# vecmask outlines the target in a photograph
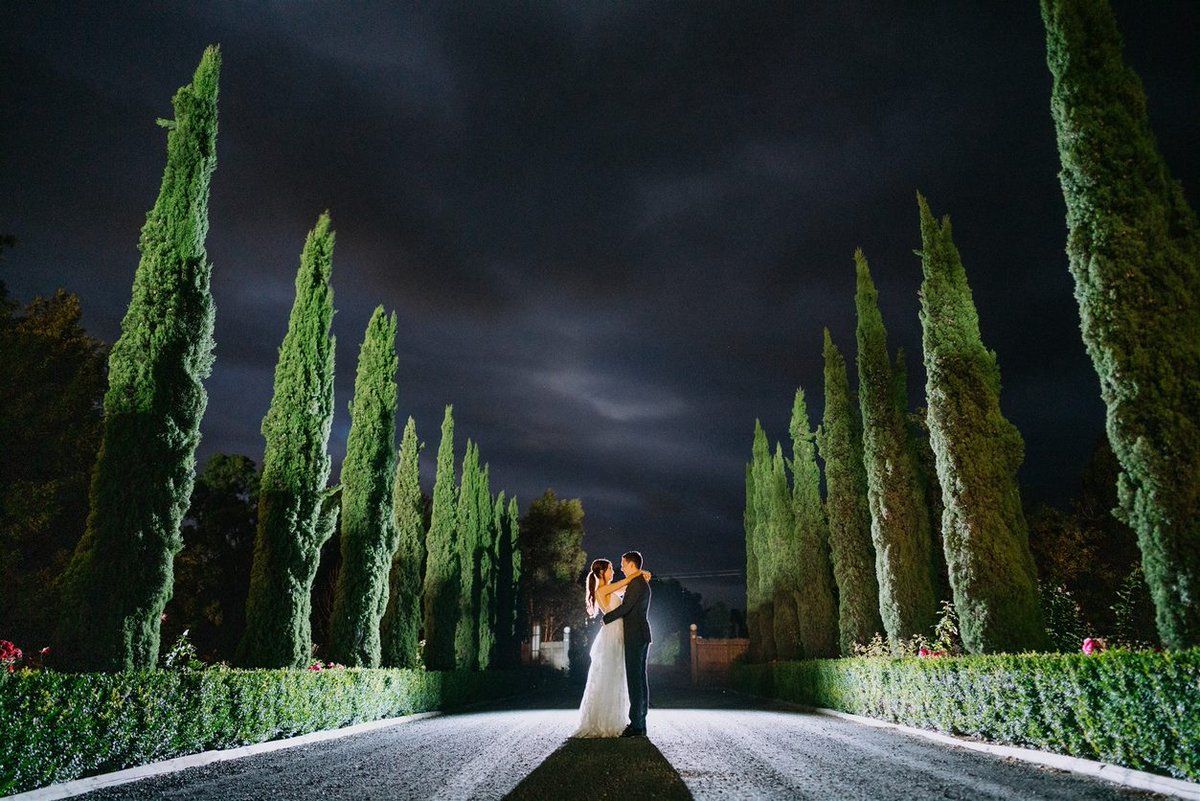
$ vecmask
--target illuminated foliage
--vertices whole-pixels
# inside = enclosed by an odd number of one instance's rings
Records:
[[[266,444],[259,498],[257,531],[246,616],[246,630],[238,650],[237,663],[250,667],[301,667],[307,665],[311,651],[311,590],[318,566],[321,548],[333,532],[330,493],[325,489],[331,468],[327,448],[333,413],[335,339],[329,334],[333,313],[333,294],[330,282],[334,237],[328,214],[322,214],[306,238],[296,278],[296,295],[276,368],[272,403],[261,425]]]
[[[376,308],[367,327],[359,358],[345,460],[341,472],[341,566],[337,580],[331,625],[330,657],[340,665],[364,667],[380,666],[380,623],[388,601],[388,580],[398,535],[394,522],[396,375],[396,314],[386,315],[382,306]]]
[[[860,413],[851,396],[845,361],[825,328],[824,335],[824,420],[817,434],[817,442],[825,469],[827,510],[831,559],[838,592],[839,652],[844,656],[851,655],[854,643],[866,643],[883,630],[879,612],[879,594],[875,568],[875,553],[871,538],[871,521],[867,495],[867,482],[863,459]]]
[[[427,560],[423,597],[423,614],[425,639],[424,658],[426,667],[431,670],[453,670],[455,666],[455,637],[459,614],[459,598],[461,575],[456,528],[456,493],[453,440],[454,426],[452,406],[447,406],[442,424],[432,505],[431,524],[426,538]]]
[[[929,518],[917,477],[913,454],[909,444],[904,411],[903,358],[897,358],[897,370],[889,359],[884,325],[878,306],[877,294],[865,256],[860,249],[855,252],[857,283],[856,297],[857,325],[856,330],[860,401],[864,433],[864,464],[867,476],[880,603],[880,613],[889,641],[894,644],[918,634],[926,634],[934,619],[935,607],[931,583],[931,550]]]
[[[1200,228],[1179,184],[1171,178],[1149,126],[1143,89],[1137,75],[1123,63],[1120,38],[1109,3],[1099,0],[1041,0],[1047,39],[1047,60],[1053,79],[1051,108],[1056,127],[1062,168],[1060,178],[1067,209],[1067,252],[1080,310],[1083,339],[1097,372],[1107,410],[1107,433],[1122,470],[1118,487],[1120,516],[1137,532],[1145,576],[1155,603],[1158,632],[1167,647],[1181,649],[1200,645],[1200,431]]]
[[[64,664],[78,669],[123,670],[154,668],[160,646],[160,616],[173,591],[173,558],[182,546],[180,526],[188,505],[195,476],[195,451],[208,398],[202,382],[212,372],[214,309],[210,288],[211,265],[205,252],[210,182],[216,163],[217,108],[220,55],[216,46],[206,48],[190,84],[181,87],[172,100],[176,118],[159,122],[167,130],[167,161],[158,198],[142,229],[139,244],[141,259],[135,274],[131,301],[110,355],[101,444],[91,482],[89,520],[65,576],[59,656]]]
[[[402,435],[393,496],[393,520],[397,538],[397,546],[392,558],[387,606],[381,625],[381,660],[383,667],[416,668],[420,666],[419,638],[421,623],[421,579],[425,548],[424,501],[419,482],[419,457],[421,446],[416,436],[414,419],[409,417]]]
[[[1024,457],[1024,443],[1017,429],[1002,415],[999,404],[1000,378],[995,353],[986,349],[981,340],[977,313],[960,256],[954,244],[949,219],[935,220],[924,198],[918,194],[922,240],[923,281],[920,292],[930,443],[935,455],[944,504],[942,532],[955,610],[959,617],[963,644],[969,653],[1019,652],[1048,647],[1035,571],[1016,473]]]

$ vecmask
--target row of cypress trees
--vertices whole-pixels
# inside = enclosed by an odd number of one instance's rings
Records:
[[[755,588],[750,589],[752,648],[760,658],[809,658],[846,653],[881,630],[894,647],[916,635],[927,634],[934,620],[943,564],[933,549],[941,544],[965,649],[972,653],[1026,650],[1046,645],[1033,562],[1015,475],[1024,454],[1021,436],[999,411],[999,373],[994,354],[982,345],[975,306],[947,219],[938,224],[923,197],[918,195],[924,279],[920,292],[928,410],[925,417],[938,476],[924,475],[918,429],[909,423],[903,350],[892,359],[870,267],[861,249],[854,254],[856,278],[858,409],[853,402],[846,365],[827,328],[824,333],[825,411],[821,429],[811,432],[801,389],[796,393],[791,422],[793,491],[791,518],[773,512],[772,500],[786,487],[780,446],[768,468],[766,435],[757,423],[748,482],[747,513],[748,554],[753,551]],[[935,481],[941,492],[940,537],[936,536],[925,484]],[[826,467],[826,499],[822,504],[814,440]],[[781,608],[781,598],[788,594],[805,600],[792,608]]]
[[[933,591],[941,582],[937,551],[942,552],[966,650],[975,653],[1036,649],[1048,646],[1016,476],[1024,455],[1021,435],[1000,411],[997,357],[981,341],[976,310],[948,219],[936,220],[924,198],[918,195],[923,279],[919,300],[926,382],[928,444],[914,438],[905,418],[903,354],[892,363],[866,258],[858,251],[856,306],[862,448],[860,472],[857,433],[843,361],[825,331],[826,420],[817,437],[825,460],[830,551],[839,593],[839,636],[843,653],[875,623],[871,592],[877,592],[878,621],[893,642],[921,632],[933,615]],[[1080,308],[1082,337],[1100,378],[1109,441],[1121,466],[1116,515],[1136,530],[1161,640],[1172,649],[1200,646],[1200,243],[1200,223],[1156,148],[1139,79],[1122,61],[1120,36],[1108,0],[1040,0],[1053,85],[1051,104],[1062,165],[1060,178],[1067,207],[1067,252]],[[766,440],[756,426],[752,463],[747,474],[747,573],[752,645],[762,659],[789,653],[777,636],[792,629],[789,619],[772,626],[780,579],[795,572],[765,561],[791,552],[770,539],[762,522]],[[862,570],[868,547],[862,532],[869,516],[877,585]],[[924,449],[933,453],[938,493],[920,467]],[[821,553],[801,548],[801,558],[817,562]]]
[[[454,482],[451,408],[446,410],[431,528],[426,534],[418,461],[421,447],[410,417],[396,454],[396,315],[374,310],[360,350],[346,454],[339,486],[328,487],[331,465],[327,449],[333,416],[334,364],[332,261],[335,237],[327,212],[307,235],[296,278],[296,294],[275,372],[273,399],[262,424],[265,445],[245,630],[234,661],[248,667],[302,667],[311,660],[311,592],[323,544],[340,531],[341,566],[335,589],[328,657],[349,666],[419,667],[421,627],[431,639],[424,660],[433,669],[482,669],[515,649],[516,585],[520,578],[518,504],[490,494],[488,468],[480,468],[478,447],[468,442],[460,487]],[[59,657],[64,668],[118,670],[154,668],[159,658],[161,614],[173,591],[173,559],[183,545],[180,530],[195,476],[194,456],[207,397],[201,382],[212,369],[214,309],[205,246],[210,178],[215,167],[219,49],[207,48],[193,79],[174,98],[175,120],[161,122],[168,130],[168,160],[159,197],[143,228],[133,297],[109,361],[103,440],[92,480],[88,526],[63,577]],[[423,581],[422,564],[428,558],[431,568]]]
[[[517,594],[521,571],[519,511],[516,497],[505,503],[504,492],[491,496],[488,465],[481,466],[479,447],[468,439],[462,463],[460,483],[455,487],[453,406],[447,406],[443,420],[427,542],[428,566],[425,574],[422,612],[426,639],[423,663],[431,670],[485,670],[495,661],[506,667],[515,663]]]

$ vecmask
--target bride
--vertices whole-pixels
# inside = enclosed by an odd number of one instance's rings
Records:
[[[580,725],[571,736],[581,738],[619,737],[629,722],[629,694],[625,671],[623,618],[602,626],[590,650],[591,663],[580,708]],[[633,580],[642,578],[650,580],[651,572],[639,570],[617,582],[613,582],[614,571],[611,562],[605,559],[597,559],[592,563],[587,582],[586,605],[589,619],[617,608],[621,601],[620,591]]]

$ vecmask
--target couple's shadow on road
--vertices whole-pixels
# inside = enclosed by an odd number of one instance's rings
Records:
[[[552,798],[586,798],[590,801],[623,800],[646,798],[690,801],[693,797],[678,773],[647,737],[628,738],[569,739],[505,797],[506,801],[541,801]]]

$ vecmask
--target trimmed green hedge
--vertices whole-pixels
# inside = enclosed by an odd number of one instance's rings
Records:
[[[163,671],[70,674],[47,671],[20,671],[0,678],[0,796],[87,776],[213,749],[222,749],[424,711],[447,708],[489,698],[531,691],[552,678],[543,670],[447,673],[386,669],[346,669],[315,672],[303,670],[245,670]]]
[[[1089,656],[1054,654],[997,655],[944,658],[863,658],[734,666],[733,686],[743,691],[812,706],[828,708],[914,726],[1111,763],[1195,781],[1200,779],[1200,649],[1164,653],[1111,651]]]

